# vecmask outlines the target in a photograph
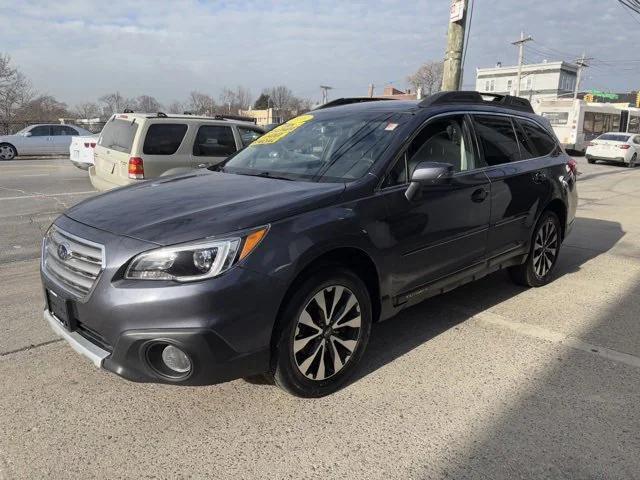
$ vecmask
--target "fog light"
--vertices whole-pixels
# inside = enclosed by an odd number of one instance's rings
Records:
[[[163,349],[161,357],[165,365],[174,372],[182,374],[189,372],[191,369],[191,362],[188,356],[180,349],[172,345],[168,345]]]

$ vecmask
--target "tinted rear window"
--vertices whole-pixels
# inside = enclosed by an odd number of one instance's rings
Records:
[[[612,141],[626,142],[628,141],[630,136],[629,135],[615,134],[603,134],[597,138],[597,140]]]
[[[548,155],[556,150],[556,142],[547,131],[535,123],[531,121],[520,119],[514,120],[521,126],[528,140],[529,144],[533,150],[533,156],[539,157]]]
[[[187,124],[168,124],[162,123],[160,124],[154,124],[149,127],[145,140],[143,148],[143,153],[153,155],[170,155],[175,153],[179,147],[187,131]]]
[[[138,125],[130,120],[115,119],[108,122],[104,127],[99,138],[98,145],[121,152],[130,153],[135,136],[137,131]]]
[[[474,115],[475,128],[476,134],[481,143],[485,162],[489,165],[497,165],[520,160],[520,153],[517,139],[510,118],[506,116],[494,115]]]
[[[226,126],[204,125],[199,128],[193,150],[193,154],[197,156],[220,156],[225,157],[235,152],[236,148],[235,140],[231,128]]]

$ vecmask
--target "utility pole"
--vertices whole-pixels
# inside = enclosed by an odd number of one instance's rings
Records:
[[[459,89],[461,83],[462,77],[461,67],[464,45],[468,0],[452,0],[450,10],[450,20],[447,39],[447,46],[443,70],[442,87],[442,91],[454,91]]]
[[[578,67],[576,82],[573,94],[573,99],[576,100],[579,92],[580,84],[582,79],[582,75],[583,69],[589,66],[586,62],[591,59],[586,57],[584,51],[581,58],[576,60],[576,65],[577,63]]]
[[[334,87],[323,85],[320,86],[320,87],[322,91],[322,104],[326,104],[328,101],[328,90],[330,90]]]
[[[524,57],[524,44],[529,41],[532,41],[533,39],[530,35],[525,38],[524,36],[524,32],[521,32],[520,39],[511,43],[519,47],[518,64],[518,70],[517,75],[515,96],[520,96],[520,88],[522,73],[522,68]]]

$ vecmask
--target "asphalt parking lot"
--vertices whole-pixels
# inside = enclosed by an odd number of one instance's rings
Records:
[[[119,478],[130,477],[388,479],[475,478],[640,478],[640,171],[612,165],[590,165],[578,157],[580,206],[574,231],[564,244],[554,283],[542,288],[529,290],[513,285],[502,272],[431,300],[373,328],[370,348],[355,382],[335,395],[315,400],[296,399],[270,385],[254,385],[241,380],[211,387],[177,387],[131,383],[94,367],[53,335],[42,318],[43,303],[38,272],[40,238],[50,223],[64,209],[94,194],[86,174],[63,159],[34,159],[0,162],[0,478]]]

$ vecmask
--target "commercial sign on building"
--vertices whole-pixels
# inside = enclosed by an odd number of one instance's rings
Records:
[[[450,11],[450,22],[453,23],[462,20],[464,13],[464,4],[463,0],[452,0]]]

